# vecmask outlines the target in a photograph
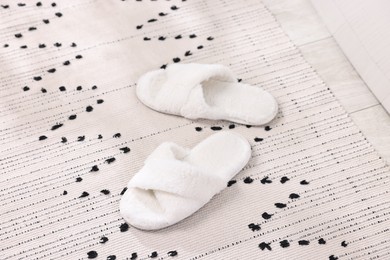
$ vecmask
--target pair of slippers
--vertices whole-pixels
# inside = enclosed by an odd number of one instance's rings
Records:
[[[146,160],[143,167],[139,171],[129,182],[120,202],[120,212],[124,219],[134,227],[145,230],[154,230],[170,226],[190,216],[204,205],[216,194],[224,189],[228,181],[241,171],[251,157],[251,147],[247,140],[240,135],[232,132],[220,132],[210,136],[191,149],[185,148],[171,142],[165,142],[158,146]],[[136,92],[140,101],[150,108],[160,112],[182,116],[191,119],[198,119],[225,120],[248,125],[263,125],[272,120],[277,114],[278,106],[272,95],[260,88],[238,82],[233,73],[226,66],[214,64],[171,64],[168,68],[146,73],[138,81]]]

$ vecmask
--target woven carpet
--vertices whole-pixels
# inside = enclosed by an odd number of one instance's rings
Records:
[[[364,137],[324,83],[285,34],[271,13],[257,0],[186,0],[157,1],[145,0],[82,0],[22,2],[0,0],[0,13],[0,259],[189,259],[379,259],[390,259],[390,181],[389,168]],[[118,204],[127,182],[141,167],[146,157],[163,141],[172,141],[189,148],[217,131],[232,131],[243,134],[252,145],[252,157],[248,165],[207,205],[190,217],[172,227],[152,232],[146,232],[127,226],[119,213]],[[266,89],[277,98],[281,111],[268,126],[256,127],[204,120],[193,121],[152,111],[139,102],[135,95],[135,84],[141,74],[177,62],[221,63],[230,67],[241,81]]]

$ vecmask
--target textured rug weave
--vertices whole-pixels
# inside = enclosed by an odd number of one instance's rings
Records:
[[[389,168],[367,141],[331,92],[285,34],[270,12],[257,0],[189,0],[185,1],[113,0],[18,2],[1,0],[0,10],[0,259],[203,259],[390,259],[390,219]],[[252,145],[252,157],[247,167],[201,210],[178,224],[156,232],[145,232],[127,226],[119,213],[118,204],[127,182],[142,166],[144,160],[162,141],[173,141],[181,145],[191,147],[213,133],[221,130],[238,132],[244,135]],[[134,91],[137,78],[146,72],[176,62],[222,63],[230,67],[243,82],[265,88],[277,98],[280,108],[277,118],[267,126],[255,127],[203,120],[193,121],[152,111],[138,101]]]

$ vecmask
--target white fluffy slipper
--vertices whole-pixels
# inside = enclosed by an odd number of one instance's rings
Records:
[[[272,95],[259,87],[241,83],[238,83],[236,78],[230,69],[226,66],[215,64],[173,64],[164,69],[148,72],[141,77],[138,82],[136,92],[138,97],[144,104],[153,109],[165,113],[179,115],[191,119],[197,119],[202,118],[216,120],[226,120],[249,125],[262,125],[267,123],[273,119],[276,115],[278,110],[278,106],[276,101]]]
[[[163,228],[174,224],[193,214],[211,199],[215,195],[226,187],[229,180],[242,170],[251,156],[251,150],[250,145],[246,139],[240,135],[230,132],[220,132],[210,136],[191,149],[184,148],[170,142],[166,142],[157,147],[154,151],[146,160],[143,167],[130,181],[120,203],[120,212],[124,219],[133,226],[140,229],[151,230]]]

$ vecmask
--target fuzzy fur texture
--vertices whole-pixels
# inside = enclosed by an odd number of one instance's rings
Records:
[[[242,136],[229,132],[220,132],[209,137],[190,150],[179,146],[173,143],[163,143],[148,157],[143,168],[129,181],[127,191],[123,196],[120,203],[121,214],[128,223],[140,229],[150,230],[163,228],[174,224],[191,215],[205,204],[216,194],[225,188],[228,181],[238,173],[247,163],[251,155],[250,145]]]
[[[260,125],[265,124],[272,120],[276,115],[278,110],[278,106],[276,101],[272,95],[261,88],[242,83],[238,83],[236,78],[232,71],[227,67],[219,64],[199,64],[192,63],[188,64],[175,64],[169,65],[167,69],[148,72],[141,77],[138,82],[136,92],[138,97],[144,104],[153,109],[160,112],[177,115],[192,119],[197,119],[201,118],[217,120],[226,120],[244,124],[255,125]]]

